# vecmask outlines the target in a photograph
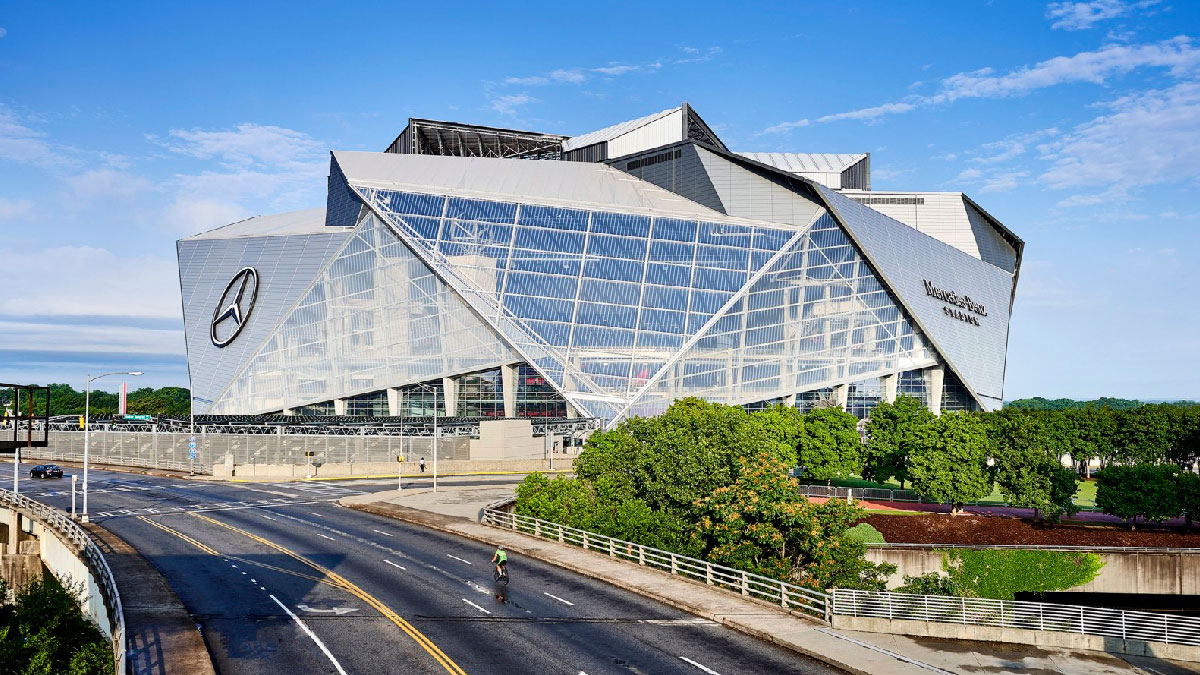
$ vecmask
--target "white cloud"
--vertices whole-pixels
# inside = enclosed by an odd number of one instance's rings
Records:
[[[818,118],[818,122],[829,122],[849,119],[854,120],[874,120],[884,115],[908,112],[916,108],[915,104],[904,102],[896,102],[825,116]]]
[[[821,117],[821,122],[849,119],[873,121],[884,115],[910,112],[920,106],[952,103],[964,99],[992,99],[1023,96],[1041,89],[1073,83],[1106,84],[1110,79],[1143,68],[1165,68],[1172,77],[1181,78],[1194,74],[1200,67],[1200,51],[1189,37],[1182,36],[1155,43],[1139,45],[1109,44],[1093,51],[1081,52],[1071,56],[1060,56],[998,75],[992,67],[956,74],[942,80],[938,92],[928,96],[909,96],[905,100]]]
[[[54,167],[75,163],[70,157],[61,153],[48,142],[44,134],[25,125],[14,110],[0,103],[0,159],[8,160],[41,167]]]
[[[784,122],[769,126],[757,134],[758,135],[781,133],[786,133],[798,128],[808,127],[811,122],[807,119],[801,119],[796,121]]]
[[[982,177],[983,173],[980,169],[971,167],[962,171],[955,177],[954,181],[973,181]]]
[[[33,208],[32,201],[25,199],[11,199],[0,196],[0,221],[14,220],[31,212]]]
[[[516,94],[514,95],[506,95],[497,97],[492,100],[490,106],[495,111],[503,115],[515,115],[519,107],[539,101],[537,99],[525,94]]]
[[[1026,171],[1009,171],[996,173],[988,177],[979,189],[979,193],[1005,192],[1015,189],[1023,179],[1030,174]]]
[[[0,27],[0,38],[2,38],[6,36],[7,35],[7,31],[4,27]]]
[[[152,182],[143,177],[110,168],[100,168],[87,171],[81,174],[65,177],[64,181],[72,194],[71,205],[79,207],[89,206],[88,202],[96,200],[129,201],[154,187]]]
[[[1103,191],[1093,195],[1080,195],[1063,200],[1065,206],[1086,205],[1120,197],[1138,187],[1200,179],[1200,83],[1188,82],[1163,90],[1152,90],[1121,98],[1106,105],[1111,112],[1079,125],[1056,141],[1043,146],[1043,158],[1054,163],[1041,177],[1050,187],[1059,189],[1101,187]]]
[[[314,155],[324,153],[323,145],[304,132],[279,127],[242,123],[232,130],[172,129],[169,134],[174,141],[165,144],[172,151],[200,159],[217,159],[228,165],[241,167],[252,166],[287,167],[311,161]]]
[[[578,84],[583,82],[586,78],[584,74],[578,69],[564,70],[566,69],[559,69],[551,72],[550,77],[553,81],[574,84]]]
[[[699,63],[706,62],[712,60],[722,52],[722,48],[718,46],[710,47],[704,50],[689,46],[680,48],[688,56],[684,58],[680,58],[673,61],[676,64]]]
[[[19,293],[0,293],[0,313],[19,316],[38,315],[94,315],[175,318],[180,316],[179,286],[175,260],[167,258],[120,256],[106,249],[88,246],[64,246],[36,251],[0,250],[0,258],[7,261],[7,271],[17,279],[38,279],[37,283],[24,284]]]
[[[531,76],[529,77],[509,77],[504,80],[506,84],[529,86],[537,86],[549,83],[549,79],[541,76]]]
[[[1030,132],[1024,132],[1011,135],[1003,139],[984,144],[979,148],[984,152],[973,157],[970,161],[981,164],[996,164],[1003,163],[1024,155],[1030,146],[1042,140],[1056,136],[1060,133],[1057,128],[1049,128]]]
[[[1143,0],[1132,2],[1125,0],[1092,0],[1084,2],[1052,2],[1047,6],[1046,18],[1054,21],[1051,27],[1056,29],[1075,30],[1083,30],[1091,28],[1098,22],[1127,15],[1139,10],[1146,9],[1160,3],[1162,0]]]
[[[612,66],[592,68],[592,71],[606,75],[613,76],[618,76],[641,70],[642,66],[630,65],[610,65]],[[659,67],[662,65],[655,63],[653,67]]]

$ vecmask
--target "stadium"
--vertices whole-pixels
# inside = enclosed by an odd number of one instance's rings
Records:
[[[692,396],[751,409],[779,403],[806,409],[828,400],[863,418],[876,404],[902,393],[920,398],[932,410],[992,410],[1001,406],[1010,315],[1024,242],[968,197],[956,192],[872,192],[869,154],[813,154],[731,151],[687,103],[576,137],[413,118],[384,153],[332,151],[325,208],[256,217],[180,240],[177,245],[190,379],[196,414],[376,417],[591,418],[608,427],[627,417],[658,415],[675,399]]]

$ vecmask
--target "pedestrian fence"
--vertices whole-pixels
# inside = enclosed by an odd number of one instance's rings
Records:
[[[72,545],[90,570],[102,594],[110,615],[111,636],[117,675],[125,675],[126,635],[123,608],[115,580],[104,556],[88,534],[63,511],[4,489],[0,489],[0,504],[30,514],[44,526],[53,530],[59,537]]]
[[[566,526],[553,522],[493,509],[482,509],[481,523],[512,530],[607,554],[614,558],[619,558],[695,580],[749,597],[767,601],[789,610],[795,610],[826,620],[827,597],[825,593],[802,586],[658,549]]]
[[[571,545],[699,581],[744,596],[767,601],[829,622],[832,615],[842,615],[1063,632],[1195,646],[1200,646],[1200,618],[1166,614],[1061,604],[839,589],[825,592],[627,541],[495,508],[485,508],[479,513],[481,523]]]
[[[1042,631],[1064,632],[1128,640],[1132,639],[1200,647],[1200,618],[1167,614],[1071,605],[947,596],[936,596],[843,589],[835,589],[830,592],[831,614],[836,615],[936,622]]]
[[[917,492],[910,490],[879,488],[839,487],[820,485],[799,485],[800,494],[807,497],[821,497],[839,499],[855,499],[871,501],[883,501],[921,503],[943,503],[935,501],[931,502],[924,500]],[[1005,507],[1010,505],[1004,502],[986,501],[971,501],[964,504],[972,506],[982,506]],[[1077,502],[1076,507],[1081,511],[1095,511],[1094,502]]]

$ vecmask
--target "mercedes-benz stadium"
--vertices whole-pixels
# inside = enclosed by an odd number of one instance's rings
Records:
[[[181,240],[177,245],[190,379],[197,413],[394,416],[531,417],[591,417],[610,426],[628,417],[658,415],[677,398],[690,397],[753,408],[780,403],[806,408],[830,400],[859,416],[901,393],[921,398],[932,411],[994,409],[1002,403],[1009,318],[1024,245],[1020,239],[961,192],[871,192],[869,154],[740,153],[731,151],[688,104],[575,137],[413,118],[384,153],[332,151],[325,208],[255,217]]]

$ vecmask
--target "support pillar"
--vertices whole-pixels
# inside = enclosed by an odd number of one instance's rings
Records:
[[[577,408],[573,405],[571,401],[567,400],[566,403],[566,417],[572,419],[577,418],[580,416]]]
[[[848,384],[840,384],[833,387],[833,393],[835,402],[844,410],[846,409],[848,401]]]
[[[294,415],[294,409],[290,408],[285,408],[281,411],[283,415]]]
[[[897,395],[898,374],[891,374],[880,377],[882,388],[883,401],[887,403],[894,403]]]
[[[788,407],[795,407],[796,405],[797,396],[794,392],[784,397],[784,405]]]
[[[943,390],[944,370],[940,365],[927,370],[927,377],[928,407],[931,412],[936,415],[940,415]]]
[[[334,415],[346,415],[346,405],[347,399],[343,398],[334,399]]]
[[[503,396],[504,414],[504,418],[513,418],[517,417],[517,396],[519,384],[517,376],[519,366],[515,364],[501,366],[502,392]]]
[[[402,391],[398,388],[389,388],[386,390],[387,396],[388,414],[395,417],[402,416]]]
[[[457,416],[458,383],[456,379],[452,377],[442,377],[443,391],[443,395],[446,417]]]

